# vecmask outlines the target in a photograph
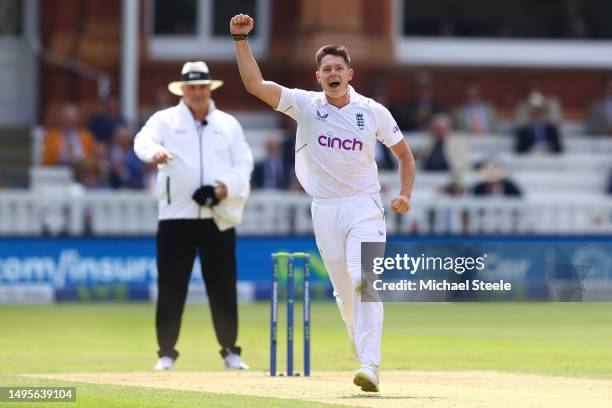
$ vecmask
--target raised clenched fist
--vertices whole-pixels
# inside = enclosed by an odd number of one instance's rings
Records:
[[[254,24],[254,19],[248,15],[244,14],[239,14],[230,19],[230,33],[233,35],[248,35],[253,28]]]

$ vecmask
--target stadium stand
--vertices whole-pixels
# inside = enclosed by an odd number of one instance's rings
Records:
[[[605,194],[612,152],[612,139],[588,137],[584,135],[565,133],[566,152],[560,155],[542,154],[519,155],[513,152],[513,138],[509,135],[482,136],[466,135],[470,145],[470,162],[474,164],[484,159],[494,158],[501,162],[524,193],[520,199],[476,198],[469,194],[462,197],[446,197],[440,191],[451,179],[451,173],[418,171],[415,187],[413,211],[407,216],[388,215],[389,233],[396,234],[604,234],[612,230],[612,204]],[[35,166],[30,171],[30,190],[5,190],[0,196],[0,212],[7,215],[0,220],[0,235],[60,234],[77,235],[141,235],[154,233],[156,226],[156,200],[150,192],[122,190],[118,192],[102,189],[88,191],[73,182],[69,169]],[[249,201],[240,233],[246,235],[302,235],[312,233],[309,198],[302,192],[255,191]],[[246,136],[257,160],[264,157],[266,140],[272,135],[282,135],[271,116],[242,115],[246,129]],[[395,171],[380,171],[380,178],[383,194],[388,201],[397,189],[399,180]],[[32,150],[35,164],[39,164],[43,130],[35,129],[32,133]],[[418,132],[404,134],[415,151],[426,142],[426,135]],[[478,171],[469,171],[461,178],[468,189],[480,180]],[[37,199],[44,193],[45,201]]]

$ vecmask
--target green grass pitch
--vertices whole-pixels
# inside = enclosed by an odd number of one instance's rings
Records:
[[[463,304],[386,304],[385,309],[385,325],[383,337],[383,369],[434,370],[491,370],[612,379],[612,304],[602,303],[555,304],[551,303],[491,304]],[[155,361],[154,304],[65,304],[52,306],[0,306],[0,386],[51,385],[61,383],[17,377],[20,373],[152,371]],[[118,386],[78,384],[76,402],[68,407],[113,407],[302,406],[321,406],[321,404],[298,403],[286,400]],[[335,305],[331,303],[314,303],[312,311],[312,370],[353,370],[358,366],[349,350],[347,336]],[[194,371],[223,370],[207,305],[187,305],[178,346],[181,356],[177,363],[177,370]],[[243,347],[243,357],[253,370],[263,372],[268,368],[269,340],[269,306],[266,302],[240,305],[239,345]],[[285,370],[285,341],[284,308],[280,309],[279,330],[279,370]],[[301,307],[296,305],[296,332],[295,365],[301,371]],[[59,407],[53,403],[35,403],[35,407]]]

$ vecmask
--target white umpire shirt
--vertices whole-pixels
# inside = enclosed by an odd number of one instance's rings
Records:
[[[146,162],[152,162],[155,154],[163,147],[172,154],[173,159],[167,163],[158,165],[157,184],[159,219],[200,219],[213,218],[220,230],[228,229],[238,224],[241,220],[245,202],[250,192],[250,178],[253,167],[253,158],[239,122],[232,116],[216,108],[214,102],[210,100],[208,113],[203,124],[196,120],[182,99],[176,106],[155,113],[146,123],[134,139],[134,151],[139,158]],[[214,185],[216,181],[222,181],[227,187],[228,196],[212,209],[198,205],[192,198],[193,193],[202,185]]]
[[[295,168],[296,175],[307,193],[315,199],[342,198],[358,195],[368,195],[380,193],[380,186],[375,158],[375,149],[377,140],[390,147],[402,140],[403,136],[391,114],[382,104],[360,95],[349,85],[350,101],[348,105],[338,108],[328,102],[323,92],[311,92],[299,89],[291,89],[283,87],[280,101],[276,110],[286,114],[297,121]]]

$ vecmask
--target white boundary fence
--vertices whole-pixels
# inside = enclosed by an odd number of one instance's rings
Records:
[[[407,215],[399,216],[387,210],[388,234],[541,234],[612,235],[612,199],[602,196],[585,198],[578,195],[550,197],[530,197],[522,199],[453,198],[431,197],[415,198],[412,211]],[[81,189],[75,188],[53,193],[30,190],[5,190],[0,193],[0,236],[72,235],[149,235],[155,233],[157,226],[157,203],[155,197],[148,193],[128,191],[102,191],[86,192]],[[239,228],[239,233],[243,235],[303,235],[312,233],[310,198],[300,193],[276,192],[254,192],[249,199],[243,222]],[[386,196],[384,200],[387,206],[392,197]]]

